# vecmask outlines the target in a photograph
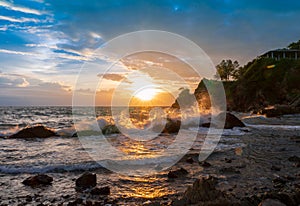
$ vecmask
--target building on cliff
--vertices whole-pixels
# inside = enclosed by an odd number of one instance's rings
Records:
[[[283,59],[300,59],[300,50],[292,49],[275,49],[277,50],[272,50],[267,52],[260,56],[260,58],[270,58],[278,60]]]

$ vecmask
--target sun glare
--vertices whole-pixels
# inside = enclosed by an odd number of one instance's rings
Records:
[[[154,88],[145,88],[134,95],[135,97],[143,101],[149,101],[153,99],[159,92],[159,90]]]

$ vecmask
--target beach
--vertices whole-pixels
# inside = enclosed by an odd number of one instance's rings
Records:
[[[299,115],[289,115],[278,118],[265,118],[264,116],[235,113],[247,126],[242,128],[225,129],[219,142],[213,153],[203,162],[198,162],[198,157],[207,128],[199,127],[200,128],[190,127],[191,131],[198,130],[197,138],[189,152],[178,162],[170,168],[153,175],[137,177],[122,175],[104,168],[92,159],[85,150],[77,137],[61,137],[30,139],[21,139],[1,138],[1,162],[0,169],[1,205],[176,205],[184,196],[185,191],[198,179],[211,176],[217,179],[216,188],[233,204],[248,205],[257,205],[269,195],[274,198],[274,194],[287,194],[276,197],[288,205],[297,205],[299,200],[295,199],[299,193],[300,180],[299,165],[300,149],[299,151],[300,135]],[[97,188],[109,187],[109,195],[92,195],[90,189],[83,191],[78,191],[75,184],[76,180],[87,171],[97,175]],[[23,184],[24,179],[38,174],[45,174],[53,178],[51,185],[31,187]],[[158,145],[170,144],[174,139],[175,134],[163,134],[156,140]],[[120,141],[124,143],[127,139],[120,134],[108,136],[117,148]],[[147,155],[152,152],[145,147],[134,151]],[[199,205],[209,205],[209,202],[202,201]],[[136,149],[136,145],[132,145],[127,147]],[[187,173],[178,172],[183,168]],[[67,115],[58,117],[66,119]],[[172,170],[174,175],[169,175]]]

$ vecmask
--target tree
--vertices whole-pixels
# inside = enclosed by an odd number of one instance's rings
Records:
[[[230,60],[222,60],[221,63],[216,66],[217,72],[216,76],[218,76],[223,80],[227,81],[231,79],[229,78],[233,78],[235,79],[239,77],[237,77],[238,73],[237,68],[238,70],[239,65],[238,61],[231,62],[233,61],[229,59]]]
[[[289,45],[288,48],[289,49],[298,49],[296,50],[300,49],[300,39],[298,42],[294,42]]]

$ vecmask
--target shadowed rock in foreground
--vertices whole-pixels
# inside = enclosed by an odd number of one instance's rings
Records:
[[[30,127],[23,129],[15,134],[14,134],[8,137],[10,138],[45,138],[57,136],[57,134],[51,130],[43,126],[36,126],[34,127]]]

